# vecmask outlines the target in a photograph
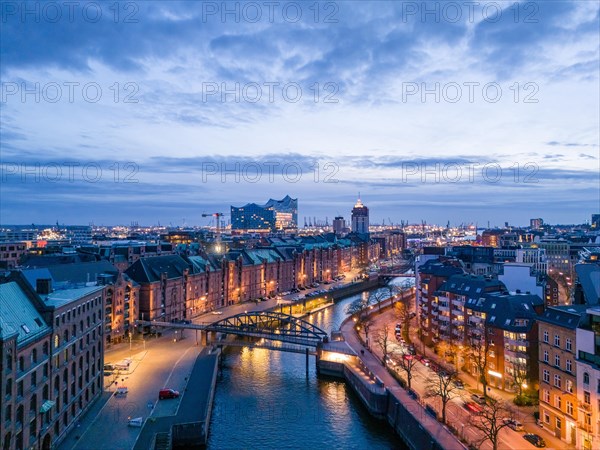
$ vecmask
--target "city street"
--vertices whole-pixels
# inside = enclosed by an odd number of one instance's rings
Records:
[[[117,371],[105,377],[105,396],[100,404],[80,420],[79,426],[69,434],[59,447],[61,449],[87,450],[91,448],[101,450],[133,448],[142,428],[128,427],[128,418],[142,417],[144,419],[174,415],[182,398],[158,401],[158,391],[165,387],[177,390],[183,393],[194,362],[204,347],[197,345],[196,331],[164,329],[161,337],[139,338],[113,346],[105,352],[105,364],[118,364],[130,361],[129,370]],[[273,298],[258,303],[252,302],[228,306],[220,309],[221,314],[207,313],[194,318],[193,322],[198,324],[211,323],[226,317],[245,312],[270,310],[278,306],[280,300]],[[302,295],[327,287],[339,287],[352,282],[358,271],[346,272],[346,280],[301,291]],[[116,389],[124,386],[128,387],[128,393],[124,396],[114,396]],[[299,294],[291,294],[282,298],[285,303],[290,303],[290,297]]]
[[[448,403],[446,414],[449,422],[458,431],[460,436],[464,436],[469,442],[477,442],[481,437],[480,432],[468,425],[473,419],[472,415],[463,406],[466,401],[471,401],[470,394],[475,391],[475,386],[472,378],[463,376],[462,371],[460,377],[465,385],[465,389],[458,391],[458,396]],[[569,447],[564,443],[549,434],[535,423],[531,415],[529,421],[525,415],[517,415],[517,419],[523,423],[525,431],[518,432],[506,427],[499,432],[499,446],[500,450],[521,449],[525,450],[536,448],[522,437],[526,433],[534,433],[543,437],[549,449],[565,449]],[[384,325],[388,324],[390,346],[393,360],[397,361],[402,353],[400,345],[396,341],[394,334],[395,324],[400,322],[391,308],[387,308],[382,313],[373,315],[373,320],[370,331],[371,335],[383,329]],[[433,405],[440,414],[440,398],[425,399],[427,381],[437,374],[430,368],[425,366],[422,362],[418,361],[413,369],[412,388],[417,392],[424,403]],[[382,348],[373,343],[370,350],[381,360],[383,356]],[[486,449],[492,449],[491,443],[488,441],[479,448]],[[406,372],[396,366],[396,369],[401,376],[406,379]],[[504,392],[501,398],[510,400],[513,396]],[[422,351],[422,346],[414,343],[418,352]],[[427,353],[427,358],[433,361],[435,357]],[[491,395],[497,395],[494,391]]]

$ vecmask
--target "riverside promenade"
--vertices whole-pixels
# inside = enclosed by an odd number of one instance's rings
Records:
[[[389,395],[386,419],[409,447],[416,450],[438,449],[457,450],[467,449],[464,444],[442,424],[425,412],[423,406],[408,394],[382,364],[380,360],[363,346],[355,332],[353,319],[350,317],[342,323],[341,332],[345,341],[357,355],[363,366],[367,369],[383,383]],[[381,303],[380,308],[373,309],[372,314],[376,314],[392,305],[392,301],[389,299]]]

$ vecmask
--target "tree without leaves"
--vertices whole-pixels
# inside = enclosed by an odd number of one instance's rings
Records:
[[[369,331],[372,321],[368,313],[372,306],[371,302],[372,300],[371,296],[365,298],[361,297],[349,305],[346,311],[349,314],[355,316],[357,328],[362,329],[364,333],[366,342],[368,348],[369,338]]]
[[[487,404],[482,407],[482,411],[479,415],[475,416],[470,425],[482,433],[482,438],[476,443],[480,446],[486,441],[490,441],[494,450],[498,449],[499,430],[508,426],[510,422],[502,420],[506,418],[514,419],[514,411],[507,403],[489,396]]]
[[[383,357],[382,358],[382,363],[385,367],[386,363],[386,359],[389,353],[390,343],[390,335],[391,327],[387,322],[381,328],[375,331],[375,337],[374,339],[379,348],[382,350]]]
[[[401,355],[398,365],[406,374],[408,388],[410,389],[412,388],[411,381],[413,377],[413,369],[418,361],[411,355]]]
[[[479,381],[482,382],[484,398],[487,394],[487,379],[486,375],[488,363],[489,345],[487,326],[484,325],[483,335],[479,338],[473,337],[471,339],[471,345],[469,351],[469,358],[477,369]]]
[[[458,389],[453,381],[457,379],[457,372],[455,371],[445,372],[441,370],[427,380],[426,389],[426,398],[439,397],[442,404],[442,422],[446,424],[446,408],[448,403],[454,398],[458,396]]]
[[[527,380],[528,371],[528,367],[527,363],[521,360],[517,360],[512,362],[512,366],[509,370],[510,375],[511,375],[516,386],[518,390],[518,395],[520,398],[523,394],[523,385]]]

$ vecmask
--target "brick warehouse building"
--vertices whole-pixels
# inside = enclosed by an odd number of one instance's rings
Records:
[[[101,395],[103,387],[102,371],[104,355],[104,349],[102,336],[104,286],[92,286],[77,288],[54,289],[51,279],[37,279],[35,290],[20,272],[16,272],[1,280],[0,287],[1,347],[1,381],[4,394],[0,416],[2,432],[3,449],[18,449],[34,447],[47,449],[55,448],[75,425],[77,421]]]

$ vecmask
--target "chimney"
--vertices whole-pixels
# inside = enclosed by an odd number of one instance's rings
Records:
[[[40,279],[36,279],[36,292],[41,295],[47,295],[51,293],[52,291],[52,279],[48,278],[44,278]]]

